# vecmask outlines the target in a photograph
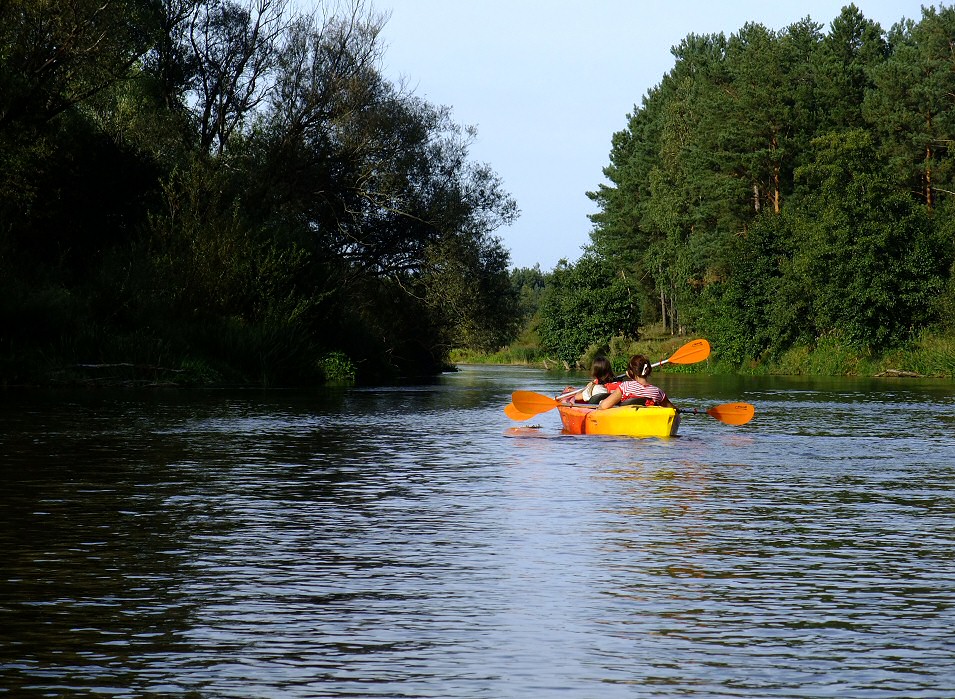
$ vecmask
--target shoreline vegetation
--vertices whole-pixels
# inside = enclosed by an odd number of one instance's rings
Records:
[[[833,338],[822,338],[812,346],[795,346],[776,358],[745,361],[742,366],[721,358],[718,346],[704,363],[689,365],[666,365],[665,372],[718,375],[843,377],[955,379],[955,336],[923,332],[919,338],[903,347],[892,348],[880,353],[861,351]],[[230,381],[200,361],[184,361],[181,367],[126,362],[77,364],[48,369],[45,380],[19,384],[8,384],[6,388],[44,387],[51,388],[262,388],[265,384],[241,380],[238,376]],[[596,353],[608,354],[616,371],[622,372],[631,354],[643,354],[655,361],[669,357],[692,337],[669,334],[659,324],[641,329],[641,340],[614,339],[609,346],[591,346],[575,363],[557,359],[531,342],[516,342],[495,352],[482,352],[464,349],[452,349],[446,370],[456,371],[458,365],[492,365],[527,366],[560,373],[585,371]],[[344,355],[325,357],[329,379],[323,386],[346,386],[356,384],[355,368]],[[407,381],[415,378],[405,376],[390,379]]]
[[[713,355],[704,362],[694,365],[668,365],[664,370],[669,373],[681,373],[799,376],[955,379],[955,336],[923,332],[920,337],[903,347],[890,348],[883,352],[865,352],[832,338],[821,338],[813,345],[794,346],[777,358],[744,361],[741,365],[720,358],[719,347],[714,347]],[[609,351],[614,347],[592,347],[574,364],[552,358],[538,346],[515,343],[491,354],[457,349],[451,354],[452,364],[522,365],[557,371],[583,371],[597,350]],[[610,356],[615,368],[625,365],[630,353],[641,353],[656,361],[667,357],[691,338],[687,336],[671,336],[658,325],[642,329],[641,340],[627,343]]]
[[[606,182],[587,194],[596,204],[589,244],[577,261],[562,260],[544,278],[536,267],[511,273],[537,342],[522,340],[488,360],[541,362],[555,357],[564,368],[585,367],[597,349],[607,352],[617,368],[631,350],[662,359],[673,348],[668,339],[707,338],[714,351],[707,365],[679,370],[749,375],[912,376],[951,378],[955,375],[955,138],[954,74],[951,70],[950,38],[955,35],[955,7],[923,7],[921,18],[882,28],[851,3],[826,27],[808,18],[778,30],[749,22],[734,34],[689,35],[674,49],[675,65],[629,114],[626,127],[613,135]]]
[[[676,61],[613,133],[604,182],[591,192],[590,242],[578,260],[515,270],[498,231],[516,222],[520,208],[491,166],[470,159],[476,129],[454,122],[450,106],[432,104],[383,74],[386,16],[362,0],[348,0],[322,16],[302,14],[286,1],[187,0],[180,2],[74,0],[58,3],[24,0],[0,8],[0,387],[55,386],[299,387],[390,383],[430,377],[466,361],[530,364],[561,371],[588,366],[596,352],[607,352],[619,374],[633,352],[663,359],[689,338],[707,338],[715,353],[704,365],[667,371],[826,376],[955,376],[955,81],[951,53],[955,7],[923,7],[921,17],[883,29],[850,3],[827,26],[807,18],[779,30],[748,22],[734,34],[689,35],[672,51]]]

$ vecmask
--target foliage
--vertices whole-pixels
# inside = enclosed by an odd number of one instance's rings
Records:
[[[585,256],[572,265],[562,260],[548,278],[539,309],[540,317],[539,329],[542,348],[568,364],[575,364],[586,348],[593,344],[604,344],[617,335],[637,337],[640,318],[639,309],[633,302],[633,290],[626,277],[612,268],[602,264],[594,257]]]
[[[590,194],[600,210],[593,216],[592,253],[599,262],[628,270],[639,282],[633,287],[645,317],[662,321],[667,332],[702,334],[712,339],[720,360],[739,367],[783,357],[790,348],[813,346],[831,337],[863,354],[871,349],[902,346],[923,329],[945,322],[951,297],[955,236],[950,198],[955,191],[955,170],[948,145],[955,139],[955,91],[950,48],[955,25],[955,8],[924,8],[920,21],[903,21],[887,33],[850,4],[832,23],[828,33],[808,18],[776,32],[751,22],[732,35],[689,36],[673,49],[675,66],[628,117],[625,129],[613,135],[607,183]]]
[[[450,360],[455,364],[489,364],[512,365],[524,365],[541,364],[545,362],[546,357],[539,347],[524,345],[516,341],[510,346],[491,353],[486,353],[470,350],[456,349],[451,352]]]
[[[517,335],[521,322],[517,299],[506,268],[508,255],[497,238],[450,238],[429,247],[422,276],[422,284],[430,310],[442,327],[448,328],[447,339],[449,346],[466,347],[481,351],[488,351],[502,347]]]
[[[810,182],[810,191],[797,210],[797,249],[794,261],[795,271],[807,293],[816,336],[837,332],[864,348],[906,339],[910,328],[925,327],[930,321],[935,298],[941,293],[952,258],[951,240],[942,239],[926,209],[901,192],[896,191],[880,169],[871,137],[865,131],[855,130],[829,135],[815,141],[816,159],[800,171]]]
[[[8,292],[0,306],[0,382],[42,381],[56,367],[84,361],[149,362],[190,367],[189,377],[278,384],[311,382],[344,372],[367,378],[434,372],[445,365],[450,347],[497,348],[517,336],[521,319],[508,271],[508,254],[493,232],[516,219],[518,209],[491,168],[468,160],[475,131],[452,122],[449,108],[429,104],[386,79],[380,71],[382,18],[359,1],[339,5],[323,17],[297,14],[287,0],[244,3],[227,0],[118,0],[114,2],[16,0],[0,5],[0,291]],[[328,365],[324,358],[347,356],[355,370]]]
[[[511,285],[518,298],[519,310],[522,321],[526,324],[538,312],[546,282],[546,275],[541,271],[539,263],[532,268],[516,268],[511,271],[510,276]]]
[[[319,359],[319,364],[326,381],[326,382],[343,383],[349,383],[354,382],[357,374],[357,369],[348,356],[341,352],[337,351],[333,351],[326,354]]]

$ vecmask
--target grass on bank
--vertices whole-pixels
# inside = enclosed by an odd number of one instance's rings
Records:
[[[846,376],[911,375],[939,378],[955,378],[955,334],[933,333],[926,331],[905,346],[888,349],[881,353],[861,351],[834,337],[822,337],[813,346],[795,346],[775,359],[749,360],[740,367],[719,359],[719,346],[713,346],[711,357],[696,365],[667,365],[668,372],[689,372],[717,374]],[[609,348],[591,347],[578,359],[577,368],[585,368],[599,351],[610,349],[609,356],[616,370],[622,372],[631,354],[644,354],[654,362],[669,357],[682,345],[694,338],[687,336],[671,336],[658,325],[644,328],[637,342],[614,337]],[[451,362],[457,364],[491,364],[536,366],[549,369],[568,370],[576,368],[549,356],[538,345],[524,337],[513,344],[493,353],[477,353],[460,350],[452,351]]]
[[[786,352],[776,361],[763,366],[757,365],[742,369],[740,373],[763,374],[844,376],[913,375],[938,378],[955,378],[955,336],[923,332],[919,337],[902,347],[888,349],[880,353],[862,353],[831,338],[822,338],[813,347],[795,347]]]
[[[538,366],[548,368],[554,365],[555,360],[550,359],[547,354],[540,347],[539,336],[535,328],[531,327],[524,330],[515,342],[495,352],[490,353],[461,349],[452,349],[450,356],[451,364],[482,364]]]
[[[596,354],[603,353],[607,355],[617,373],[623,373],[631,355],[642,354],[654,361],[664,360],[693,338],[686,336],[673,336],[663,331],[662,327],[653,326],[643,329],[639,341],[616,336],[611,340],[608,347],[593,345],[577,360],[575,365],[551,356],[541,348],[535,334],[526,333],[514,343],[493,353],[484,353],[458,349],[451,351],[451,362],[455,364],[488,364],[536,366],[541,368],[568,371],[588,367]],[[700,371],[700,366],[684,365],[668,365],[668,370],[689,372]],[[706,367],[711,363],[708,359],[702,366]]]

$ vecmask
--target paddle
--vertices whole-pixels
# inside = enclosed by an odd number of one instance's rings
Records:
[[[704,413],[726,425],[744,425],[751,420],[756,413],[756,407],[748,403],[724,403],[705,410],[697,408],[677,408],[677,413],[696,415]],[[545,400],[561,406],[562,402],[538,393],[532,393],[528,391],[514,391],[515,396],[519,393],[529,395],[516,397],[513,403],[504,408],[504,412],[513,420],[526,420],[534,415],[528,415],[517,409],[518,405],[530,407],[544,404]],[[597,405],[584,405],[574,406],[578,408],[597,410]],[[552,405],[537,411],[542,413],[556,406]],[[512,412],[516,415],[527,415],[527,417],[511,417]],[[514,409],[509,411],[509,407]]]
[[[552,409],[564,403],[541,394],[527,391],[516,391],[512,394],[513,410],[509,406],[505,408],[505,412],[511,419],[518,420],[528,419],[538,414]],[[670,357],[651,365],[655,367],[668,363],[679,364],[692,364],[706,359],[710,352],[710,344],[704,339],[696,339],[682,346]],[[581,392],[586,389],[580,389],[572,393],[563,395],[564,400]],[[614,377],[618,380],[626,379],[626,376]],[[517,417],[513,415],[524,415],[528,417]]]
[[[678,364],[692,364],[702,361],[708,357],[710,353],[710,346],[707,340],[703,339],[697,339],[686,344],[681,347],[670,357],[659,362],[652,364],[653,368],[667,363]]]
[[[705,410],[681,408],[677,411],[682,414],[686,413],[697,414],[704,412],[710,416],[725,424],[734,425],[742,425],[747,423],[754,417],[755,408],[752,404],[738,402],[719,405]]]
[[[528,414],[519,411],[513,403],[509,403],[504,409],[506,415],[513,420],[518,421],[527,420],[535,416],[533,414]]]
[[[747,423],[755,416],[755,407],[747,403],[738,402],[719,405],[705,410],[693,408],[680,408],[676,410],[682,414],[698,414],[705,413],[723,423],[731,425],[742,425]],[[589,409],[597,409],[597,405],[589,405],[585,404],[574,407]]]
[[[550,410],[564,403],[543,394],[527,391],[516,391],[512,393],[512,403],[517,413],[533,416]]]

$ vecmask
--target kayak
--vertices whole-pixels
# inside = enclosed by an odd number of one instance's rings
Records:
[[[593,407],[581,407],[561,404],[558,408],[565,432],[576,434],[614,435],[638,437],[665,437],[676,436],[680,424],[679,414],[676,409],[657,406],[622,406],[599,411]]]

